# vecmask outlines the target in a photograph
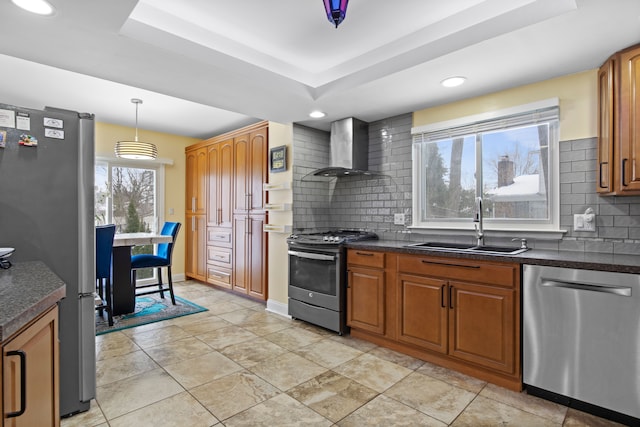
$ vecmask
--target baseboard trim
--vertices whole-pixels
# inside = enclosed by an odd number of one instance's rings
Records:
[[[276,300],[268,299],[265,310],[282,316],[291,319],[291,317],[288,313],[288,304],[282,303]]]

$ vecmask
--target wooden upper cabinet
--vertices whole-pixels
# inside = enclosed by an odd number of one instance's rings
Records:
[[[207,149],[204,147],[186,153],[186,168],[187,172],[186,183],[186,212],[193,214],[204,214],[206,210],[207,172]]]
[[[233,170],[233,139],[229,139],[212,145],[208,149],[208,166],[209,192],[207,214],[208,225],[213,226],[226,227],[230,228],[232,226],[233,202],[233,181],[234,177]]]
[[[615,54],[604,63],[598,72],[598,142],[597,155],[598,163],[596,172],[598,193],[602,195],[640,195],[640,142],[640,80],[640,45],[629,48]]]
[[[267,181],[267,162],[265,162],[268,145],[267,128],[263,128],[235,138],[234,141],[234,152],[235,174],[234,191],[235,195],[234,208],[234,213],[263,213],[265,201],[264,199],[263,183]]]
[[[248,200],[249,196],[248,185],[250,165],[248,162],[249,154],[249,134],[245,134],[234,138],[234,196],[234,203],[233,205],[235,213],[245,213],[248,209]]]

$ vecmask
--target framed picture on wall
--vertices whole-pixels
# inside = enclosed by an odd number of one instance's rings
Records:
[[[283,146],[275,147],[270,150],[270,172],[274,173],[277,172],[283,172],[287,170],[286,157],[286,147],[284,144]]]

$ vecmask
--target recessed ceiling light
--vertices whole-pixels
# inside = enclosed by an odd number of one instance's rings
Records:
[[[451,77],[443,80],[441,83],[442,86],[447,87],[454,87],[462,85],[466,80],[466,77],[456,76],[455,77]]]
[[[315,118],[322,118],[326,116],[326,113],[322,112],[323,111],[319,111],[315,110],[317,111],[312,111],[309,115],[310,117]]]
[[[36,14],[43,15],[52,15],[54,12],[54,8],[50,3],[45,0],[11,0],[15,5],[23,9]]]

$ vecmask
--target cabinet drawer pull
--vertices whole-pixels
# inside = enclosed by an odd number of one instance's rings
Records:
[[[442,308],[446,308],[445,301],[445,284],[444,284],[442,285],[441,286],[441,306]]]
[[[9,351],[5,354],[8,356],[18,356],[20,359],[20,409],[17,411],[6,414],[6,418],[12,418],[20,416],[25,413],[26,407],[26,388],[27,384],[26,379],[26,355],[24,351],[20,350],[13,351]]]
[[[622,186],[627,186],[626,179],[626,165],[629,159],[625,158],[623,159],[622,160],[622,169],[621,173],[622,179]]]
[[[468,265],[451,263],[441,262],[431,261],[425,260],[421,260],[422,263],[427,264],[441,265],[446,266],[458,267],[465,268],[478,269],[481,267],[478,265]]]
[[[356,255],[363,256],[374,256],[374,254],[372,253],[356,252]]]
[[[599,184],[600,188],[608,188],[608,185],[603,185],[603,165],[608,165],[608,162],[600,162],[599,167]]]
[[[449,308],[451,309],[455,308],[453,306],[453,286],[449,286]]]

